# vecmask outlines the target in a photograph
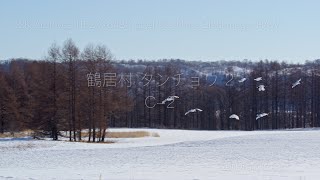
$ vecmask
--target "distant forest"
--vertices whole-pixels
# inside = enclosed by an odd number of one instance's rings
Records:
[[[89,140],[93,142],[105,141],[106,132],[108,127],[139,127],[214,130],[255,130],[316,127],[320,127],[320,60],[308,61],[302,64],[298,64],[266,60],[254,62],[248,60],[238,61],[214,61],[210,62],[196,61],[186,61],[178,59],[148,60],[116,60],[110,51],[103,45],[88,45],[81,51],[70,38],[61,47],[54,43],[48,50],[47,57],[41,60],[13,59],[0,62],[0,133],[13,132],[29,129],[58,141],[63,131],[68,131],[69,141],[80,141],[82,130],[88,130]],[[190,110],[197,108],[202,111],[186,113]],[[265,113],[265,117],[257,118],[261,113]],[[236,114],[239,119],[229,117]],[[167,97],[176,96],[173,100]]]

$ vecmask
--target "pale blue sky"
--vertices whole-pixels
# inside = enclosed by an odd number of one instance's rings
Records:
[[[89,43],[99,43],[107,45],[118,59],[146,59],[179,58],[189,60],[199,60],[210,61],[223,59],[228,60],[241,60],[246,58],[251,60],[270,59],[286,60],[296,62],[303,62],[307,59],[311,60],[320,58],[320,50],[319,46],[320,38],[320,1],[270,0],[266,1],[250,0],[225,0],[207,1],[203,0],[195,1],[171,0],[153,1],[149,0],[79,1],[74,0],[66,1],[61,0],[51,1],[32,0],[28,1],[9,0],[0,2],[0,59],[6,59],[14,57],[41,58],[45,56],[48,48],[52,42],[63,43],[67,38],[71,38],[82,48]]]

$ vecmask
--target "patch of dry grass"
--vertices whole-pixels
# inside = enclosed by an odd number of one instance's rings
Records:
[[[135,138],[148,137],[152,136],[150,137],[160,137],[158,133],[150,133],[146,131],[134,131],[130,132],[107,132],[106,134],[107,138]]]
[[[106,138],[133,138],[152,137],[160,137],[160,135],[159,134],[155,132],[139,131],[118,132],[112,132],[108,131],[110,132],[106,132]],[[2,134],[0,134],[0,138],[20,138],[28,136],[31,136],[35,133],[31,130],[25,130],[25,131],[10,133],[11,132],[6,132]],[[82,132],[82,137],[88,137],[90,133],[86,132]],[[105,143],[107,143],[106,141]],[[111,143],[113,143],[112,141]]]
[[[110,132],[106,132],[106,138],[134,138],[151,137],[159,137],[161,136],[157,133],[153,132],[152,133],[145,131],[137,131],[121,132],[112,132],[108,131]],[[89,135],[89,133],[87,132],[82,132],[82,136],[84,137],[88,137]]]
[[[13,136],[8,133],[2,133],[4,134],[0,134],[0,138],[4,138],[11,137]]]
[[[35,133],[31,130],[23,130],[25,131],[17,132],[6,132],[2,134],[0,134],[0,138],[20,138],[28,136],[32,136],[33,133]]]

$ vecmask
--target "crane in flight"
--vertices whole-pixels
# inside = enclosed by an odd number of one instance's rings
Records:
[[[168,97],[160,103],[158,104],[165,104],[167,102],[173,101],[178,98],[180,97],[177,96],[170,96]]]
[[[268,115],[268,113],[260,113],[262,114],[257,114],[256,119],[257,120]]]
[[[236,120],[240,120],[238,115],[234,114],[233,114],[229,116],[229,118],[236,119]]]
[[[292,84],[292,88],[293,88],[301,84],[301,77],[300,79],[296,81],[296,82]]]
[[[258,78],[253,79],[256,81],[261,81],[262,79],[262,77],[258,77]]]
[[[198,111],[200,112],[204,110],[202,110],[198,108],[194,108],[196,109],[191,109],[184,114],[186,115],[190,113],[194,113]]]

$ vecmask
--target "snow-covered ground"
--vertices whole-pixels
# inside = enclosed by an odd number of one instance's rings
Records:
[[[14,139],[6,138],[0,138],[0,179],[109,179],[136,179],[140,180],[151,179],[188,179],[192,180],[199,179],[238,179],[285,180],[289,179],[302,180],[320,179],[320,130],[272,131],[202,131],[180,130],[138,129],[113,129],[110,131],[133,131],[142,130],[159,133],[160,137],[133,138],[123,139],[113,139],[117,143],[109,144],[77,143],[73,142],[34,140],[27,138]]]

